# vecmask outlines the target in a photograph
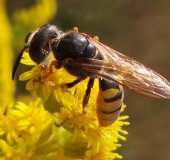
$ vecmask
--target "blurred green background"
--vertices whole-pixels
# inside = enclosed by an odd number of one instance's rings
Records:
[[[93,37],[95,35],[99,36],[101,42],[111,47],[132,58],[137,60],[156,71],[165,77],[170,80],[170,0],[145,0],[141,1],[133,0],[90,0],[59,0],[57,13],[53,19],[53,20],[48,23],[54,24],[66,31],[75,26],[79,28],[79,31],[87,33]],[[124,115],[130,115],[130,126],[125,127],[129,134],[126,142],[120,142],[124,145],[117,151],[123,156],[125,160],[166,160],[170,159],[170,100],[162,100],[154,99],[138,95],[125,89],[125,98],[124,103],[127,104],[127,108],[123,114]],[[37,2],[34,0],[25,1],[21,0],[7,0],[6,6],[7,8],[9,18],[12,17],[14,12],[31,7]],[[28,28],[24,28],[18,32],[14,28],[13,32],[12,43],[13,48],[16,54],[15,57],[24,45],[24,39],[28,32]],[[25,91],[25,82],[19,82],[16,95],[29,93]],[[22,72],[26,70],[21,68],[18,70]],[[13,25],[12,18],[10,23]],[[34,18],[36,21],[36,14]],[[32,24],[30,24],[31,29]]]

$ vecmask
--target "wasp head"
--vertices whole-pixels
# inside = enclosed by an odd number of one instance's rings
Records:
[[[54,39],[58,39],[62,34],[62,33],[56,26],[47,24],[42,26],[33,32],[28,34],[25,39],[25,45],[19,54],[15,63],[14,68],[13,66],[12,78],[14,81],[15,75],[17,70],[21,59],[24,51],[25,51],[25,49],[29,48],[29,55],[32,60],[33,61],[37,64],[39,64],[43,66],[46,66],[48,63],[51,56],[50,52],[51,50],[51,41]]]

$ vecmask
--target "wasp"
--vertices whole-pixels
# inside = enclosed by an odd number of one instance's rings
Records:
[[[95,79],[98,78],[100,87],[99,96],[104,100],[100,102],[97,110],[99,119],[105,116],[110,119],[106,116],[111,115],[116,119],[120,112],[121,107],[123,99],[123,90],[122,86],[128,88],[134,92],[147,96],[157,98],[170,98],[170,82],[160,75],[151,69],[140,63],[115,50],[100,42],[96,38],[92,38],[88,35],[84,33],[80,33],[75,29],[71,31],[67,32],[63,32],[54,25],[47,24],[42,26],[32,33],[28,34],[25,39],[25,45],[21,51],[18,56],[12,72],[12,79],[14,80],[16,72],[19,66],[24,50],[28,48],[29,55],[32,60],[43,67],[46,67],[49,62],[51,55],[53,54],[56,60],[55,64],[56,68],[64,67],[70,74],[75,76],[78,78],[76,80],[70,83],[64,84],[68,88],[72,87],[88,77],[90,77],[88,82],[87,87],[82,104],[83,108],[83,111],[85,111],[93,84]],[[111,97],[111,102],[107,102],[105,98],[110,90]],[[112,91],[117,88],[117,94]],[[119,100],[119,103],[116,101]]]

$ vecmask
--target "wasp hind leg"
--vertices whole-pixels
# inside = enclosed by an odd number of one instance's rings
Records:
[[[88,103],[91,91],[92,86],[93,88],[94,81],[95,79],[94,78],[90,78],[88,82],[87,87],[84,98],[83,99],[83,105],[82,103],[83,107],[83,113],[86,113],[86,107]]]
[[[86,113],[86,106],[87,106],[90,95],[91,89],[93,86],[94,82],[94,78],[90,78],[88,82],[86,91],[84,96],[82,105],[83,107],[83,113]],[[70,83],[62,84],[62,88],[70,88],[74,86],[86,78],[77,78],[77,79]]]

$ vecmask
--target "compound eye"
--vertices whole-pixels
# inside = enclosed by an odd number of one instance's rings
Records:
[[[31,31],[30,34],[29,32],[25,38],[25,43],[27,44],[30,37],[32,33]]]

